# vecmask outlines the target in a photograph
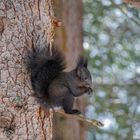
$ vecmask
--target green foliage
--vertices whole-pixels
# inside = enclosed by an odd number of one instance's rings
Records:
[[[97,139],[98,140],[117,140],[115,139],[124,140],[131,140],[134,135],[134,131],[139,131],[137,130],[133,130],[134,122],[140,119],[139,114],[140,116],[140,19],[140,11],[122,3],[122,0],[83,0],[84,4],[84,46],[86,50],[89,57],[90,70],[91,70],[95,87],[94,93],[90,99],[89,102],[90,105],[87,108],[87,116],[95,119],[99,119],[103,120],[106,124],[106,128],[93,133],[93,129],[89,129],[88,134],[88,139],[91,140]]]

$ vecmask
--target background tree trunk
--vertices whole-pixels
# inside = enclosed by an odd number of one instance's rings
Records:
[[[32,47],[32,43],[33,44],[44,47],[47,41],[50,37],[51,31],[51,16],[53,16],[53,12],[51,2],[51,0],[0,0],[0,140],[6,140],[10,139],[15,140],[52,140],[52,114],[49,110],[45,112],[37,105],[31,95],[32,92],[27,74],[25,71],[23,62],[22,58],[24,53],[27,48]]]
[[[81,0],[75,0],[77,1],[71,0],[60,0],[55,3],[57,8],[55,13],[57,13],[57,17],[62,20],[62,27],[60,28],[58,28],[57,33],[56,44],[62,47],[62,51],[63,50],[66,57],[67,64],[67,68],[66,71],[69,71],[75,68],[77,60],[79,55],[83,53],[83,39],[82,20],[82,11],[83,9]],[[85,140],[85,129],[84,124],[76,120],[68,118],[65,119],[61,116],[55,116],[55,119],[54,124],[55,124],[54,128],[55,140]],[[77,104],[76,106],[84,113],[83,109],[84,107],[83,98],[79,99],[78,98]]]

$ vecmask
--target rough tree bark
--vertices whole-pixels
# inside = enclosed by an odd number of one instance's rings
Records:
[[[9,140],[7,139],[16,140],[52,140],[52,114],[49,110],[45,112],[38,106],[34,100],[31,95],[32,91],[30,85],[28,76],[24,68],[23,59],[23,54],[27,48],[32,47],[32,43],[38,46],[45,46],[46,43],[50,36],[49,36],[52,32],[51,16],[53,16],[53,12],[51,2],[51,0],[0,0],[0,140]]]
[[[54,13],[57,13],[57,17],[61,19],[62,21],[62,27],[57,29],[57,40],[56,44],[62,47],[62,51],[63,50],[66,57],[67,64],[67,68],[66,71],[69,71],[75,68],[78,57],[81,53],[83,53],[83,47],[82,19],[82,13],[83,15],[82,8],[82,0],[61,0],[56,2],[57,11]],[[84,124],[74,119],[70,119],[68,118],[64,119],[63,117],[55,117],[55,125],[54,127],[56,131],[54,132],[55,134],[55,140],[85,140],[85,129]],[[82,112],[83,113],[84,104],[82,99],[80,100],[78,100],[78,107]]]

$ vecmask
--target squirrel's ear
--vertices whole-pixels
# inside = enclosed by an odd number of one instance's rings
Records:
[[[87,68],[87,62],[88,62],[86,57],[82,56],[80,56],[78,61],[78,65],[76,66],[80,67],[78,66],[83,66]]]
[[[88,61],[86,57],[85,56],[84,59],[84,67],[86,67],[87,69]]]

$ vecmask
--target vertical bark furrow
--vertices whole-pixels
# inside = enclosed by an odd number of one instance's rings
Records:
[[[52,134],[51,121],[52,114],[48,110],[49,115],[42,111],[44,114],[44,118],[40,121],[38,120],[37,113],[39,107],[34,100],[31,95],[32,92],[30,84],[29,78],[25,70],[23,61],[25,50],[32,47],[32,42],[36,46],[42,46],[42,47],[46,46],[47,39],[49,31],[51,19],[48,9],[49,0],[0,0],[0,140],[6,140],[10,139],[15,140],[45,140],[43,139],[52,140]],[[42,134],[44,135],[42,138]]]

